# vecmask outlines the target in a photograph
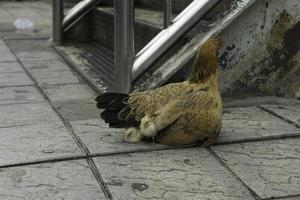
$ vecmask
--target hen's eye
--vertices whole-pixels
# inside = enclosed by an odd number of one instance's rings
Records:
[[[145,126],[149,126],[150,125],[150,121],[147,121],[145,124]]]

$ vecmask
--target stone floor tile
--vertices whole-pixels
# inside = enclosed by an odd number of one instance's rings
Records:
[[[23,72],[19,72],[17,73],[8,73],[0,74],[0,87],[13,86],[21,86],[30,85],[34,85],[34,84],[30,78]]]
[[[74,161],[43,164],[9,168],[4,169],[0,169],[0,198],[3,200],[15,200],[19,199],[28,200],[35,200],[39,199],[48,200],[64,199],[69,200],[101,200],[106,199],[98,183],[94,177],[85,160],[77,160],[79,161]]]
[[[84,99],[88,99],[92,100],[95,99],[96,95],[96,94],[91,88],[86,85],[82,84],[70,84],[66,85],[48,86],[43,87],[43,89],[46,94],[50,99],[52,101],[63,101],[67,100]]]
[[[19,63],[15,62],[5,62],[1,63],[0,61],[0,74],[5,73],[10,73],[21,72],[25,73],[23,69],[20,65]]]
[[[59,60],[45,60],[43,61],[27,61],[23,62],[24,66],[33,76],[41,86],[55,85],[62,84],[68,84],[79,83],[79,79],[78,78],[71,70],[66,64]]]
[[[295,195],[300,195],[300,139],[281,139],[283,140],[278,140],[259,142],[216,146],[212,147],[216,153],[230,168],[239,178],[262,198],[268,198]]]
[[[52,57],[56,54],[53,48],[50,47],[47,42],[47,39],[23,39],[25,40],[19,39],[9,39],[11,40],[6,40],[6,42],[10,49],[18,55],[18,54],[22,55],[22,53],[28,52],[31,53],[27,55],[30,55],[31,55],[37,52],[41,52],[44,53],[46,52],[51,53]],[[38,60],[31,60],[34,61],[38,62]],[[23,55],[25,56],[26,56],[26,54]]]
[[[33,76],[40,86],[56,85],[67,84],[79,83],[79,79],[74,75],[72,71],[62,71],[58,70],[56,71],[51,69],[49,70],[44,69],[40,69],[38,70],[34,70],[30,71],[31,75]]]
[[[122,152],[145,149],[162,148],[167,146],[157,144],[147,143],[139,143],[135,144],[129,143],[125,143],[122,136],[124,129],[119,129],[109,128],[107,124],[103,121],[99,119],[90,119],[92,120],[72,121],[71,124],[73,128],[74,128],[75,132],[81,139],[88,148],[91,153],[103,153]]]
[[[294,197],[283,197],[272,199],[275,200],[300,200],[300,195],[298,195]]]
[[[53,110],[48,103],[29,103],[25,104],[21,104],[5,105],[0,105],[0,128],[6,127],[23,126],[27,125],[44,124],[58,124],[58,125],[62,124],[62,123],[56,114]]]
[[[222,130],[217,139],[216,143],[230,142],[235,141],[244,141],[264,138],[269,137],[276,137],[299,134],[300,136],[300,130],[280,119],[272,115],[257,107],[241,107],[239,108],[228,108],[224,109],[223,121]]]
[[[63,116],[65,120],[72,121],[85,120],[90,119],[94,119],[99,117],[99,111],[96,107],[96,105],[94,101],[94,99],[75,99],[77,100],[59,101],[52,102],[54,106],[62,116]]]
[[[1,54],[0,59],[0,63],[3,62],[17,62],[17,60],[13,54],[9,53],[0,53]]]
[[[53,158],[72,156],[83,155],[78,146],[63,124],[41,124],[37,125],[19,126],[4,128],[0,128],[0,153],[0,166],[28,162]]]
[[[25,68],[29,70],[29,71],[36,70],[45,70],[62,71],[69,71],[70,69],[70,67],[64,63],[64,62],[57,59],[55,60],[51,60],[35,61],[37,60],[31,61],[26,61],[22,62]]]
[[[0,47],[0,62],[15,62],[17,61],[15,57],[5,43],[1,40]]]
[[[283,117],[288,119],[299,125],[300,128],[300,105],[299,103],[299,105],[282,106],[272,105],[265,105],[261,106],[271,110],[276,113]],[[300,103],[300,100],[299,102]]]
[[[11,104],[22,103],[37,102],[41,102],[45,101],[45,100],[38,90],[34,87],[30,86],[27,86],[23,87],[8,87],[0,88],[0,105],[3,104]]]
[[[255,106],[268,104],[269,105],[273,104],[274,105],[293,105],[300,104],[300,101],[297,100],[293,98],[280,97],[274,96],[252,96],[254,97],[238,98],[233,98],[227,97],[229,98],[223,97],[222,99],[223,103],[223,107],[225,108],[242,107],[246,107]]]
[[[246,200],[253,199],[247,191],[203,148],[195,148],[193,149],[188,149],[148,152],[149,153],[140,153],[112,156],[94,158],[95,161],[105,182],[108,186],[112,194],[115,199],[129,199],[133,200],[154,199],[159,199],[180,200],[184,199],[193,200],[216,200],[237,199]]]
[[[16,53],[17,57],[23,62],[24,61],[40,61],[57,60],[58,58],[58,57],[54,52],[46,51],[21,51]]]
[[[6,11],[7,10],[1,7],[0,8],[0,22],[12,22],[13,20],[13,19],[10,14]]]
[[[9,49],[3,40],[0,40],[0,53],[3,54],[7,54],[11,53],[10,49]]]

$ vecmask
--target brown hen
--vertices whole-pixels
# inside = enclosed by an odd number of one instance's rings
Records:
[[[125,141],[130,142],[137,142],[144,138],[152,137],[156,142],[169,145],[183,145],[195,143],[201,141],[205,145],[210,145],[214,140],[220,131],[222,123],[222,103],[219,90],[219,74],[217,53],[221,45],[221,38],[212,38],[207,40],[198,51],[191,76],[188,80],[180,83],[174,83],[163,86],[154,90],[149,90],[142,92],[136,92],[128,94],[105,93],[96,97],[97,107],[105,110],[101,113],[101,117],[112,127],[127,127],[124,134]]]

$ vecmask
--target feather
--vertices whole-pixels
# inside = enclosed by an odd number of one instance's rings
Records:
[[[104,93],[96,97],[95,101],[97,102],[97,108],[102,109],[108,108],[107,107],[113,100],[117,98],[120,99],[120,98],[122,99],[128,97],[128,95],[127,94],[113,93]]]

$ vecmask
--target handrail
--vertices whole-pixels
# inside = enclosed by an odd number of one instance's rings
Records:
[[[172,25],[171,25],[166,29],[162,30],[160,34],[158,34],[151,42],[150,40],[151,45],[148,45],[138,53],[132,68],[132,80],[134,81],[156,60],[170,47],[194,25],[202,16],[206,14],[209,9],[210,9],[220,1],[218,0],[194,0],[187,8],[183,10],[179,16],[175,18]]]
[[[70,25],[74,24],[74,22],[78,21],[83,16],[96,6],[100,0],[84,0],[80,2],[70,10],[69,11],[64,18],[63,22],[62,27],[63,30],[67,29]]]
[[[164,8],[164,29],[141,50],[135,55],[134,46],[134,0],[114,0],[115,12],[115,75],[115,90],[119,92],[129,92],[131,88],[132,83],[169,48],[193,26],[211,8],[221,0],[195,0],[172,21],[172,9],[171,0],[163,0]],[[53,0],[53,41],[58,43],[62,41],[63,37],[63,31],[66,30],[83,17],[87,13],[96,6],[99,0],[84,0],[78,4],[64,17],[63,4],[63,0]]]
[[[63,39],[63,32],[70,28],[72,25],[78,21],[97,5],[100,0],[84,0],[80,2],[75,6],[65,15],[64,14],[64,0],[53,0],[53,7],[52,5],[53,11],[53,42],[56,43],[61,43]]]

